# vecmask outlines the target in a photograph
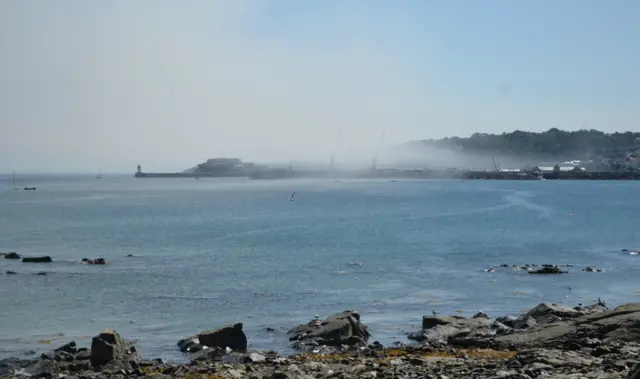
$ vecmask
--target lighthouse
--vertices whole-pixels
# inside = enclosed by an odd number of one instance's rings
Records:
[[[136,179],[137,177],[141,177],[142,175],[141,166],[139,163],[137,166],[137,170],[135,175]]]

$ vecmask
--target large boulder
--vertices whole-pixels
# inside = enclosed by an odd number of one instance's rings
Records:
[[[341,313],[335,314],[330,316],[324,320],[316,319],[310,321],[309,323],[300,325],[290,330],[287,334],[290,341],[297,341],[295,347],[303,349],[308,346],[315,346],[322,345],[338,347],[343,345],[352,346],[364,346],[370,335],[367,326],[361,323],[359,313],[352,310],[348,310]]]
[[[5,253],[4,256],[5,259],[19,259],[21,258],[19,254],[15,252],[7,252],[9,253]]]
[[[528,311],[524,316],[526,318],[533,318],[538,323],[544,323],[556,321],[567,318],[575,318],[584,315],[585,313],[575,309],[553,303],[540,303],[535,307]]]
[[[458,316],[423,316],[422,329],[420,332],[410,334],[407,338],[421,342],[450,344],[466,344],[465,340],[471,338],[475,339],[483,337],[493,333],[490,327],[491,325],[488,318],[483,313],[483,317],[474,317],[469,319]]]
[[[25,263],[51,263],[53,259],[49,256],[42,256],[40,257],[26,257],[22,258],[22,262]]]
[[[243,323],[237,323],[233,325],[210,331],[204,331],[197,335],[201,345],[212,347],[229,348],[235,351],[246,351],[247,347],[247,339],[243,329]]]
[[[107,329],[92,339],[91,350],[91,364],[96,368],[113,361],[133,361],[140,360],[134,348],[130,348],[121,336],[114,330]]]
[[[236,324],[209,331],[204,331],[195,336],[190,337],[180,340],[177,344],[181,352],[188,353],[192,353],[200,351],[207,347],[226,349],[227,347],[232,350],[242,352],[246,351],[247,347],[247,338],[244,332],[242,323],[236,323]]]

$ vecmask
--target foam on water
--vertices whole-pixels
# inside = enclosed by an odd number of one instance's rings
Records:
[[[139,349],[145,357],[181,358],[175,347],[177,340],[198,331],[243,321],[252,348],[272,348],[287,353],[288,342],[282,331],[312,318],[351,308],[359,309],[376,339],[386,344],[405,339],[405,333],[419,327],[422,315],[431,313],[471,315],[479,309],[494,316],[517,312],[541,301],[554,301],[572,305],[600,297],[611,303],[640,300],[635,283],[640,258],[620,250],[640,248],[635,224],[640,204],[633,201],[640,182],[558,182],[438,181],[326,180],[252,181],[241,179],[135,179],[128,177],[95,179],[43,177],[29,179],[38,191],[0,191],[0,251],[18,251],[28,255],[51,255],[53,264],[30,264],[0,259],[0,355],[20,355],[29,350],[42,351],[73,339],[83,344],[103,328],[114,328],[130,339],[137,339]],[[483,270],[501,264],[575,264],[568,275],[543,277],[503,268],[491,274]],[[104,257],[111,263],[103,267],[78,264],[82,258]],[[607,269],[600,274],[580,271],[587,266]],[[297,191],[296,201],[287,201],[292,191]],[[18,271],[18,275],[3,275],[6,270]],[[264,328],[272,327],[281,332],[269,333]],[[47,270],[48,276],[29,275]]]

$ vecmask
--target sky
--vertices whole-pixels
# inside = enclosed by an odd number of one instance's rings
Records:
[[[411,140],[470,135],[476,132],[501,133],[505,131],[591,128],[606,131],[639,131],[640,109],[640,3],[636,0],[340,0],[121,0],[97,1],[75,0],[2,0],[0,8],[0,172],[133,172],[139,163],[145,171],[178,171],[212,157],[229,156],[249,161],[328,161],[332,153],[338,161],[370,159],[379,145],[389,146]]]

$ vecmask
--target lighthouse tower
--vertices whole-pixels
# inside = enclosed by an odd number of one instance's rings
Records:
[[[136,177],[138,177],[142,176],[141,166],[139,163],[137,166],[137,170],[135,176]]]

